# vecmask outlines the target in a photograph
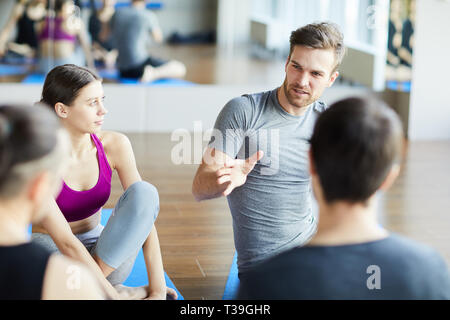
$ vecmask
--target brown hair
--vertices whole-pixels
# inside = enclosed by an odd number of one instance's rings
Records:
[[[306,25],[292,32],[290,38],[290,47],[289,58],[294,50],[294,47],[298,45],[316,49],[334,49],[336,65],[332,72],[337,70],[338,67],[341,63],[345,53],[345,49],[343,41],[343,36],[337,24],[327,22],[315,23]]]
[[[46,77],[43,88],[41,100],[40,102],[48,105],[53,109],[56,103],[60,102],[66,105],[70,106],[77,97],[81,89],[90,83],[96,80],[101,81],[101,78],[93,71],[86,68],[77,66],[72,64],[65,64],[67,65],[58,66],[51,70]]]
[[[365,202],[374,194],[387,176],[393,165],[400,162],[402,153],[403,139],[402,125],[398,117],[392,109],[382,102],[373,98],[367,98],[353,97],[336,102],[320,115],[316,123],[311,140],[311,148],[312,160],[319,178],[325,200],[329,203],[336,201],[347,201],[352,203]]]

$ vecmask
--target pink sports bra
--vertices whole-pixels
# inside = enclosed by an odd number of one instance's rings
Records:
[[[77,191],[68,187],[64,181],[62,189],[56,200],[59,207],[68,222],[78,221],[89,217],[100,210],[109,198],[111,191],[111,183],[112,171],[107,160],[102,143],[95,134],[91,134],[91,138],[94,142],[97,149],[97,153],[99,168],[99,177],[96,185],[91,189],[83,191]]]
[[[48,17],[45,20],[45,24],[39,37],[40,40],[52,39],[55,40],[65,40],[75,42],[76,40],[76,35],[72,35],[63,30],[63,29],[61,25],[63,21],[63,19],[59,17],[52,19]],[[53,25],[51,28],[51,25],[50,21],[53,20]],[[49,30],[52,29],[54,30]]]

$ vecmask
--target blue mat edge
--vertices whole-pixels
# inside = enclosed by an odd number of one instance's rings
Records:
[[[222,297],[222,300],[235,300],[238,292],[240,281],[239,282],[237,263],[237,252],[235,252],[233,258],[229,273],[225,287],[224,293]]]

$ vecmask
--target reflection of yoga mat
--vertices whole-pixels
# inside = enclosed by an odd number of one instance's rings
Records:
[[[135,79],[123,78],[119,78],[118,71],[116,70],[109,70],[105,69],[103,70],[99,70],[98,72],[101,77],[105,79],[116,80],[123,84],[132,85],[157,86],[182,87],[193,86],[197,84],[184,80],[180,79],[160,79],[152,82],[146,83],[142,83]],[[45,75],[33,73],[25,77],[22,81],[22,83],[33,84],[43,84],[45,80]]]
[[[395,91],[410,92],[411,90],[411,81],[398,81],[390,80],[386,82],[386,87],[391,90]]]
[[[235,299],[238,292],[239,287],[239,283],[237,263],[237,253],[235,253],[233,259],[232,263],[226,284],[222,300],[231,300]]]
[[[27,75],[22,81],[22,83],[31,84],[43,84],[45,80],[45,75],[41,74],[34,73]]]
[[[28,71],[28,67],[24,65],[14,65],[0,64],[0,76],[17,75],[22,75],[27,73]]]
[[[195,83],[180,79],[161,79],[157,80],[147,83],[142,83],[137,80],[139,79],[122,78],[118,80],[121,82],[119,83],[126,84],[135,84],[149,86],[174,86],[178,87],[193,86],[195,85]]]
[[[137,286],[143,286],[148,284],[147,272],[144,257],[141,249],[137,257],[133,268],[130,275],[127,279],[123,284],[126,286],[136,287]],[[112,212],[112,209],[103,209],[101,217],[101,224],[105,226]],[[178,296],[178,300],[184,300],[183,296],[182,296],[166,273],[165,274],[165,280],[168,287],[173,288],[177,292]]]
[[[146,3],[146,8],[152,10],[162,9],[163,7],[163,2],[161,1],[151,1],[150,3]],[[130,1],[118,1],[115,5],[116,9],[130,6]],[[90,3],[86,0],[82,1],[81,2],[81,6],[84,8],[91,8]],[[101,9],[102,5],[101,1],[96,1],[95,4],[96,9]]]

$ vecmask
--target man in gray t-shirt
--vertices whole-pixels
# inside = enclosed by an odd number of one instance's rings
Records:
[[[184,77],[186,70],[185,66],[179,61],[157,58],[149,55],[149,46],[151,42],[151,35],[156,42],[162,42],[162,33],[156,16],[153,12],[146,10],[146,2],[143,0],[132,0],[131,6],[117,10],[111,18],[110,25],[114,44],[118,51],[117,66],[120,72],[121,77],[138,79],[144,82],[149,82],[161,78],[180,78]]]
[[[226,195],[233,219],[234,240],[237,252],[239,273],[244,273],[255,264],[290,248],[304,244],[314,233],[317,221],[311,210],[311,197],[310,178],[308,172],[308,159],[309,141],[317,116],[326,109],[325,103],[317,101],[325,89],[333,84],[338,75],[337,68],[344,54],[343,37],[336,25],[328,23],[307,25],[292,32],[290,40],[291,50],[285,66],[286,76],[282,86],[271,91],[247,95],[234,99],[227,103],[217,118],[211,140],[193,182],[193,194],[198,201]]]

